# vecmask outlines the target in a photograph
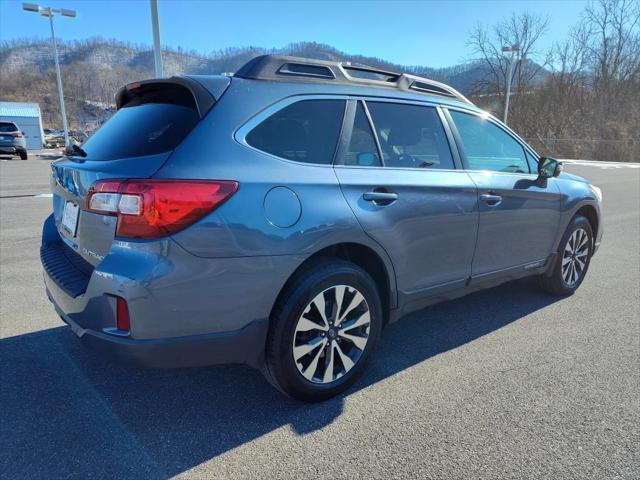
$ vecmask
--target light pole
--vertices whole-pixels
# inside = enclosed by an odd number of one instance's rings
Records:
[[[64,133],[65,144],[65,148],[69,146],[69,137],[67,120],[64,102],[64,98],[62,84],[59,62],[57,46],[53,19],[54,15],[60,15],[68,17],[76,17],[76,13],[74,10],[62,9],[54,9],[50,7],[43,7],[37,4],[23,3],[23,10],[30,12],[39,13],[49,18],[50,24],[56,71],[57,87]]]
[[[155,74],[156,78],[161,78],[163,75],[162,54],[161,52],[160,35],[158,15],[158,5],[157,0],[150,0],[152,26],[154,46],[154,64]]]
[[[511,46],[506,46],[502,47],[502,52],[510,52],[511,54],[508,77],[507,80],[507,87],[505,105],[504,115],[503,122],[507,124],[509,104],[511,91],[511,86],[516,53],[519,53],[520,50],[518,45]]]

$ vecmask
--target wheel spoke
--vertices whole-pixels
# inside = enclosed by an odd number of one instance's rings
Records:
[[[575,231],[571,236],[569,241],[571,254],[572,253],[575,251],[576,233]]]
[[[328,341],[324,338],[317,337],[307,343],[297,346],[293,347],[294,358],[297,362],[303,357],[312,351],[320,345],[324,346],[324,345]]]
[[[335,287],[335,313],[333,318],[336,322],[340,318],[340,314],[345,294],[347,287],[343,285]]]
[[[355,295],[352,299],[350,303],[337,323],[339,325],[341,324],[351,311],[352,311],[361,304],[364,299],[364,297],[358,292],[357,291]]]
[[[309,365],[302,372],[305,378],[312,380],[317,369],[318,363],[320,357],[324,347],[318,349]]]
[[[565,247],[565,253],[572,254],[573,254],[573,250],[571,244],[571,240],[570,238]]]
[[[588,246],[589,238],[586,232],[587,231],[582,231],[582,236],[581,240],[578,245],[577,250],[579,251],[583,249],[583,247]]]
[[[325,369],[323,378],[323,382],[326,383],[333,381],[334,377],[334,343],[333,340],[326,351],[325,360]]]
[[[315,330],[320,330],[325,331],[329,330],[327,325],[321,325],[308,319],[303,316],[300,319],[296,328],[296,331],[303,332]]]
[[[563,269],[565,268],[563,267],[572,261],[572,257],[570,256],[566,256],[562,261]]]
[[[322,292],[313,299],[312,304],[314,304],[320,314],[325,326],[328,328],[329,326],[328,320],[326,314],[326,306],[324,296],[324,292]]]
[[[349,330],[363,326],[370,323],[370,313],[367,311],[362,314],[361,316],[356,319],[341,326],[339,333],[340,334]]]
[[[583,233],[581,229],[577,230],[576,230],[575,234],[574,247],[574,251],[577,251],[582,240],[582,237]]]
[[[353,367],[354,363],[342,350],[342,349],[339,343],[335,343],[335,347],[341,360],[346,372],[350,370]]]
[[[569,261],[563,264],[562,269],[562,274],[563,278],[567,283],[569,282],[568,278],[568,274],[570,270],[572,261],[572,257],[568,257]]]
[[[586,264],[586,260],[584,260],[581,258],[577,256],[576,255],[576,259],[575,259],[577,264],[580,268],[581,269],[580,272],[584,268]]]
[[[365,347],[367,342],[367,338],[354,335],[343,332],[340,332],[339,335],[340,337],[345,339],[353,343],[358,349],[363,350],[364,350]]]

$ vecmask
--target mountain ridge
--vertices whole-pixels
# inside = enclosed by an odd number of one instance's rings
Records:
[[[447,83],[466,93],[470,93],[475,86],[487,76],[488,72],[486,67],[482,62],[475,60],[442,68],[434,68],[423,65],[403,65],[387,61],[376,57],[345,53],[329,45],[313,42],[297,42],[281,48],[239,47],[216,51],[206,55],[181,49],[163,48],[163,62],[166,75],[185,74],[217,74],[233,72],[253,57],[264,54],[275,54],[297,56],[324,60],[349,62],[387,70],[411,73]],[[67,42],[63,41],[58,42],[61,65],[93,65],[108,68],[118,67],[131,69],[143,73],[153,73],[153,52],[149,46],[132,44],[115,40],[106,40],[100,37],[87,40]],[[0,44],[0,71],[10,74],[22,69],[36,69],[42,73],[53,66],[50,41],[44,40],[19,40]]]

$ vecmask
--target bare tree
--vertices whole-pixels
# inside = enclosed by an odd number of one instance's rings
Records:
[[[531,81],[547,63],[547,58],[543,53],[537,50],[537,43],[548,29],[549,19],[525,12],[520,14],[516,14],[490,28],[478,24],[473,31],[468,43],[472,50],[474,55],[482,60],[488,68],[488,76],[477,85],[478,90],[487,93],[496,93],[504,103],[507,83],[516,80],[516,93],[526,91]],[[509,79],[509,68],[510,58],[504,55],[501,49],[506,46],[517,46],[519,50],[518,66]],[[536,64],[527,64],[526,59],[535,60]]]
[[[585,11],[585,24],[588,31],[586,45],[593,62],[594,84],[595,88],[603,93],[611,93],[612,82],[616,84],[638,77],[640,73],[640,3],[636,0],[598,0],[587,7]]]

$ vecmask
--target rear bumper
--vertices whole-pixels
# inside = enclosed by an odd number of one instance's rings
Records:
[[[17,152],[18,150],[16,147],[12,146],[4,145],[0,145],[0,153],[10,153],[12,154]]]
[[[46,291],[57,312],[85,344],[116,359],[142,366],[155,367],[178,367],[233,363],[245,363],[257,367],[262,362],[270,312],[280,290],[302,259],[297,256],[218,258],[207,259],[193,256],[169,239],[150,242],[127,242],[115,240],[109,252],[95,267],[89,266],[68,248],[60,246],[61,239],[52,214],[44,224],[41,253]],[[126,300],[131,320],[131,333],[126,337],[116,330],[116,296]]]
[[[50,297],[60,317],[68,324],[75,335],[89,348],[99,352],[109,359],[135,366],[149,368],[173,368],[201,366],[232,363],[241,363],[259,367],[263,360],[263,352],[268,326],[267,319],[255,321],[236,331],[181,337],[160,339],[138,340],[83,328],[64,314]]]

